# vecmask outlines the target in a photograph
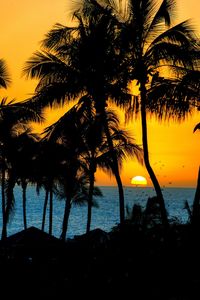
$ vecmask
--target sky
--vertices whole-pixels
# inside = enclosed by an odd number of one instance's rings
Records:
[[[34,88],[37,82],[33,80],[27,80],[22,77],[22,70],[25,62],[35,51],[40,49],[40,42],[55,23],[67,24],[69,12],[69,4],[72,0],[4,0],[0,0],[1,13],[0,24],[0,57],[5,59],[12,78],[12,85],[6,90],[0,90],[1,98],[6,96],[10,99],[23,100],[30,97],[34,93]],[[200,163],[200,132],[193,134],[193,128],[200,120],[200,116],[196,115],[190,117],[184,122],[178,124],[172,121],[165,123],[160,123],[153,119],[148,119],[148,129],[150,160],[157,177],[162,187],[195,187]],[[199,0],[177,0],[177,22],[191,18],[198,34],[200,31],[200,4]],[[124,185],[130,185],[131,178],[138,175],[141,175],[147,178],[148,185],[152,186],[150,180],[144,166],[140,166],[135,160],[127,160],[124,164],[122,171],[122,180]],[[136,140],[137,143],[141,145],[141,132],[140,119],[127,125],[125,125]],[[63,112],[63,110],[57,109],[53,112],[47,109],[46,113],[47,119],[46,124],[39,127],[34,127],[35,130],[41,130],[46,125],[56,121]],[[115,179],[107,176],[100,172],[97,173],[97,185],[115,185]]]

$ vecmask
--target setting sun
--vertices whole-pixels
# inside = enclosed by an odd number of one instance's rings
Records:
[[[131,184],[140,185],[147,185],[147,181],[145,177],[141,176],[136,176],[131,179]]]

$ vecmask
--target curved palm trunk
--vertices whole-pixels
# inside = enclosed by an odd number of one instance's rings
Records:
[[[197,230],[199,229],[200,221],[200,167],[199,167],[197,183],[195,195],[193,203],[192,212],[192,216],[191,221],[194,229],[195,228]]]
[[[62,228],[62,232],[60,238],[64,241],[65,241],[67,232],[68,226],[69,217],[71,208],[71,199],[68,195],[68,197],[66,197],[65,208],[63,221]]]
[[[48,200],[49,193],[48,189],[46,189],[45,196],[44,205],[43,210],[42,225],[41,230],[44,231],[45,225],[46,215]]]
[[[145,84],[141,84],[141,89],[140,87],[141,93],[141,110],[142,130],[142,138],[144,155],[144,159],[145,165],[150,177],[157,195],[158,202],[160,206],[161,216],[164,227],[168,227],[168,220],[164,200],[160,186],[155,174],[150,164],[149,157],[148,145],[147,130],[146,111],[146,89]]]
[[[5,191],[5,169],[3,166],[2,173],[2,182],[1,186],[2,202],[2,217],[3,221],[2,228],[2,234],[1,238],[2,240],[6,238],[7,236],[7,231],[6,214],[6,208]]]
[[[91,170],[90,179],[89,178],[90,182],[89,190],[88,201],[88,211],[87,222],[86,233],[89,233],[91,225],[92,208],[93,195],[94,187],[94,174],[93,170]]]
[[[118,163],[117,158],[114,151],[114,148],[112,140],[108,126],[107,120],[104,112],[105,127],[105,131],[107,139],[110,152],[111,152],[113,165],[112,167],[115,177],[118,186],[119,198],[120,217],[120,224],[123,224],[125,219],[125,210],[124,205],[125,207],[124,201],[125,203],[124,196],[124,192],[122,183],[120,175]]]
[[[98,116],[99,114],[102,118],[104,123],[105,132],[108,144],[109,149],[112,157],[113,167],[112,165],[112,170],[114,174],[117,183],[119,195],[119,200],[120,218],[120,222],[121,226],[124,222],[125,218],[125,207],[124,192],[121,177],[120,175],[118,161],[116,156],[114,150],[113,142],[110,133],[108,123],[106,115],[106,107],[107,105],[105,97],[101,92],[97,92],[98,97],[95,99],[97,100],[95,104],[96,112]],[[102,82],[100,86],[104,86],[104,82],[103,84]]]
[[[23,216],[24,228],[26,231],[27,227],[27,223],[26,208],[26,193],[27,183],[23,182],[22,181],[22,186],[23,202]]]
[[[51,186],[50,190],[50,194],[49,205],[49,234],[52,235],[53,218],[53,190]]]

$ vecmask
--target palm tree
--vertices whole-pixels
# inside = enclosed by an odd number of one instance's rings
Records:
[[[16,137],[17,128],[21,127],[22,123],[26,124],[28,122],[32,120],[36,121],[40,120],[40,114],[37,110],[29,109],[25,102],[23,103],[16,103],[13,101],[8,102],[7,99],[3,99],[0,103],[0,149],[1,159],[2,197],[2,211],[3,219],[2,238],[5,238],[7,234],[7,224],[9,219],[9,215],[13,206],[14,197],[13,190],[16,180],[17,176],[14,168],[12,168],[15,159],[16,153],[14,145],[14,141]],[[7,180],[7,189],[4,188]]]
[[[41,230],[44,231],[45,229],[46,216],[47,212],[47,208],[49,200],[49,197],[51,185],[49,180],[48,173],[50,166],[48,159],[52,160],[52,157],[49,157],[50,155],[48,150],[51,145],[47,146],[47,142],[45,141],[41,138],[37,145],[37,149],[35,150],[35,154],[33,157],[33,170],[32,168],[33,182],[35,183],[36,187],[36,191],[39,196],[41,189],[44,190],[45,194],[44,202],[43,207],[42,219]],[[53,201],[52,199],[53,193],[50,200]],[[49,216],[50,220],[51,216]],[[50,232],[50,228],[49,226],[49,230]]]
[[[38,52],[27,62],[23,72],[30,78],[40,78],[34,99],[44,103],[44,105],[56,103],[60,104],[67,100],[72,100],[83,95],[91,97],[95,105],[96,113],[100,115],[103,123],[108,142],[109,147],[112,154],[113,168],[119,191],[120,211],[120,222],[124,223],[124,193],[117,160],[111,138],[106,116],[106,108],[108,99],[128,100],[129,96],[127,92],[126,83],[122,80],[120,68],[119,52],[111,41],[115,41],[115,27],[111,25],[111,14],[109,10],[105,15],[103,9],[93,15],[83,15],[76,11],[74,15],[78,25],[74,27],[68,27],[57,24],[53,30],[48,33],[43,43],[44,51]]]
[[[114,153],[112,142],[106,121],[105,110],[109,97],[125,107],[128,102],[132,112],[141,113],[142,129],[142,137],[144,152],[144,162],[153,184],[160,204],[163,223],[168,224],[167,216],[162,193],[159,183],[151,166],[149,158],[147,127],[147,115],[149,111],[160,117],[164,116],[162,107],[166,108],[166,114],[169,107],[173,107],[173,111],[178,113],[178,117],[188,107],[180,97],[176,88],[182,77],[193,69],[193,60],[196,60],[199,52],[199,44],[187,21],[171,27],[171,19],[173,19],[175,0],[163,0],[160,5],[156,0],[129,0],[124,14],[122,4],[113,6],[115,2],[107,0],[101,6],[97,1],[89,0],[83,2],[82,8],[74,13],[74,17],[78,25],[74,27],[67,27],[57,24],[53,30],[49,32],[43,43],[45,51],[36,53],[27,63],[24,71],[31,77],[40,79],[36,98],[44,99],[44,103],[53,103],[56,99],[57,103],[62,103],[66,99],[73,99],[82,94],[89,94],[94,102],[97,113],[104,117],[104,125],[110,149]],[[119,187],[121,215],[120,219],[123,223],[124,215],[124,202],[123,189],[115,155],[113,153],[113,163],[115,167],[115,176]],[[132,97],[131,101],[128,92],[128,83],[134,80],[138,83],[140,92],[139,97]]]
[[[109,7],[112,11],[112,18],[115,17],[118,23],[117,30],[120,34],[119,52],[121,52],[122,64],[125,73],[122,77],[127,83],[136,80],[140,93],[138,97],[134,96],[128,106],[128,112],[141,113],[142,129],[142,136],[144,155],[144,162],[155,189],[160,205],[163,223],[168,225],[167,214],[161,189],[158,181],[150,163],[149,157],[147,127],[147,112],[155,114],[159,119],[166,118],[175,117],[179,120],[185,117],[186,114],[192,110],[194,103],[194,96],[193,87],[197,88],[198,84],[196,80],[198,69],[194,71],[193,68],[198,67],[199,59],[199,41],[187,20],[174,26],[171,25],[174,20],[175,0],[164,0],[160,3],[155,0],[133,0],[127,1],[123,6],[121,2],[105,0],[103,7],[106,5],[105,14],[107,13]],[[95,7],[95,2],[88,0],[85,6],[91,14],[91,2]],[[119,105],[127,107],[122,98],[122,102],[118,102]],[[188,88],[187,82],[190,82],[190,88]],[[98,2],[96,7],[99,8]]]
[[[71,210],[72,204],[77,205],[82,205],[86,203],[88,203],[89,191],[89,187],[88,176],[85,176],[84,172],[77,170],[76,174],[73,172],[74,166],[73,164],[66,164],[65,167],[65,174],[61,181],[60,180],[59,189],[57,193],[57,197],[61,199],[65,199],[65,205],[63,221],[62,226],[62,230],[60,238],[63,240],[67,239],[66,238],[68,227],[69,218]],[[93,196],[100,197],[102,196],[101,190],[97,187],[94,187],[93,192]],[[97,204],[93,201],[92,205],[96,205]],[[74,176],[72,178],[71,174],[76,175]]]
[[[46,214],[48,202],[49,196],[49,192],[47,186],[45,189],[45,196],[43,210],[42,223],[41,230],[44,231],[45,227]]]
[[[48,202],[49,200],[49,234],[52,234],[53,228],[53,200],[56,188],[61,172],[62,163],[64,159],[63,152],[63,146],[58,143],[53,143],[55,142],[47,139],[48,138],[43,138],[38,144],[38,148],[35,155],[34,162],[34,180],[37,185],[37,190],[39,190],[42,186],[45,190],[45,197],[43,214],[42,223],[42,230],[44,230],[46,211]]]
[[[147,115],[148,111],[154,114],[161,119],[172,111],[176,114],[177,112],[179,118],[187,112],[188,104],[184,104],[185,98],[181,102],[180,92],[177,88],[180,84],[181,79],[192,70],[199,49],[196,37],[190,26],[188,20],[175,26],[171,26],[174,15],[175,0],[164,0],[160,3],[155,0],[130,0],[125,8],[129,7],[124,14],[116,13],[116,5],[113,10],[121,25],[121,50],[126,58],[124,61],[124,66],[127,73],[127,82],[135,80],[139,88],[139,96],[132,98],[129,109],[133,113],[141,112],[142,132],[142,137],[145,165],[154,186],[160,205],[163,223],[168,226],[167,214],[161,189],[158,181],[150,163],[149,157],[147,124]]]
[[[18,184],[21,184],[22,189],[23,211],[23,215],[24,229],[27,229],[26,206],[26,191],[28,183],[34,182],[34,175],[32,170],[34,169],[34,161],[33,159],[37,149],[37,143],[39,139],[38,135],[32,133],[30,127],[26,125],[22,124],[22,125],[13,128],[13,135],[14,135],[12,143],[12,153],[14,150],[14,155],[12,155],[11,160],[12,172],[15,172],[16,176],[16,180]]]
[[[191,214],[191,222],[195,230],[199,230],[200,218],[200,168],[199,166],[197,181],[196,190],[193,202]]]
[[[1,176],[2,196],[2,211],[3,225],[5,222],[5,201],[5,168],[6,168],[5,164],[4,155],[1,150],[1,167],[2,173],[1,171]],[[8,72],[5,62],[3,59],[0,59],[0,87],[7,88],[10,82],[10,78]],[[2,142],[1,143],[2,145]]]
[[[59,170],[60,174],[58,182],[57,197],[61,199],[65,199],[65,205],[62,229],[61,239],[65,240],[67,232],[70,213],[72,204],[80,204],[89,203],[90,192],[92,195],[92,201],[91,205],[94,205],[93,196],[100,196],[102,195],[99,189],[93,185],[92,192],[89,183],[89,171],[83,159],[83,156],[85,152],[85,147],[83,139],[83,129],[86,123],[79,122],[80,120],[79,116],[76,112],[77,107],[74,107],[62,117],[55,123],[50,126],[45,130],[46,136],[45,138],[49,139],[49,141],[62,144],[64,152],[65,153],[60,162],[60,166]]]
[[[88,203],[88,212],[87,233],[90,231],[93,195],[93,191],[95,178],[95,174],[98,167],[103,170],[112,174],[115,174],[115,166],[112,159],[113,156],[110,150],[107,139],[105,131],[100,118],[96,117],[91,124],[87,131],[85,135],[85,141],[86,151],[83,156],[88,164],[90,184]],[[132,156],[132,157],[137,156],[135,157],[142,163],[142,151],[140,147],[134,143],[134,139],[131,139],[127,132],[124,131],[119,128],[119,121],[117,117],[113,111],[106,110],[107,118],[107,122],[113,146],[113,150],[116,156],[119,169],[122,167],[123,159]],[[96,140],[91,138],[99,134],[99,129],[101,129],[101,135]]]
[[[108,145],[104,127],[100,116],[96,115],[96,111],[92,99],[88,97],[84,97],[79,100],[79,102],[54,124],[47,128],[46,132],[50,138],[66,140],[69,142],[75,136],[77,140],[70,144],[70,149],[75,146],[78,150],[78,155],[82,163],[82,167],[89,178],[88,206],[88,210],[87,233],[90,230],[92,206],[93,202],[94,184],[95,180],[95,174],[98,166],[105,171],[114,174],[114,170],[111,153]],[[135,156],[141,163],[142,159],[142,152],[140,147],[134,143],[134,140],[129,137],[127,133],[119,128],[119,120],[116,114],[113,111],[106,109],[106,117],[115,153],[118,160],[119,167],[121,167],[122,159],[129,155],[130,156]]]
[[[78,195],[83,195],[84,186],[85,180],[83,181],[82,167],[80,163],[79,156],[81,149],[80,145],[79,130],[74,122],[73,118],[74,114],[68,114],[68,118],[61,118],[62,120],[65,119],[62,123],[63,127],[61,131],[60,120],[50,126],[44,131],[45,135],[44,140],[46,141],[58,149],[60,149],[59,156],[57,151],[52,152],[59,158],[56,161],[56,168],[59,170],[58,175],[57,197],[65,199],[65,205],[63,221],[61,239],[65,240],[68,226],[68,222],[71,208],[72,202],[79,199]],[[53,168],[54,177],[55,175],[55,168]],[[63,130],[67,133],[63,136]]]

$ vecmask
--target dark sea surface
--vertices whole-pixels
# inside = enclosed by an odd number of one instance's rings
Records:
[[[119,208],[118,191],[116,187],[100,187],[104,197],[98,199],[99,208],[93,208],[92,219],[92,229],[96,228],[100,228],[106,231],[110,231],[112,227],[116,225],[119,221]],[[191,208],[194,197],[195,189],[191,188],[164,188],[163,191],[164,196],[169,218],[177,218],[184,223],[188,221],[188,214],[184,207],[185,200],[187,200]],[[38,196],[35,190],[35,187],[29,187],[27,190],[27,221],[28,227],[33,226],[41,228],[43,205],[45,196],[42,190]],[[70,218],[67,237],[71,238],[75,235],[85,234],[87,214],[87,206],[78,206],[76,205],[72,207]],[[155,195],[153,188],[133,187],[124,187],[125,195],[126,207],[132,208],[135,203],[139,204],[143,207],[145,207],[147,198]],[[12,213],[8,227],[8,236],[23,229],[22,200],[21,187],[15,187],[15,208]],[[54,198],[53,217],[53,235],[59,238],[61,231],[64,209],[64,201]],[[48,231],[48,210],[45,230]],[[2,224],[2,216],[0,212],[0,231]]]

